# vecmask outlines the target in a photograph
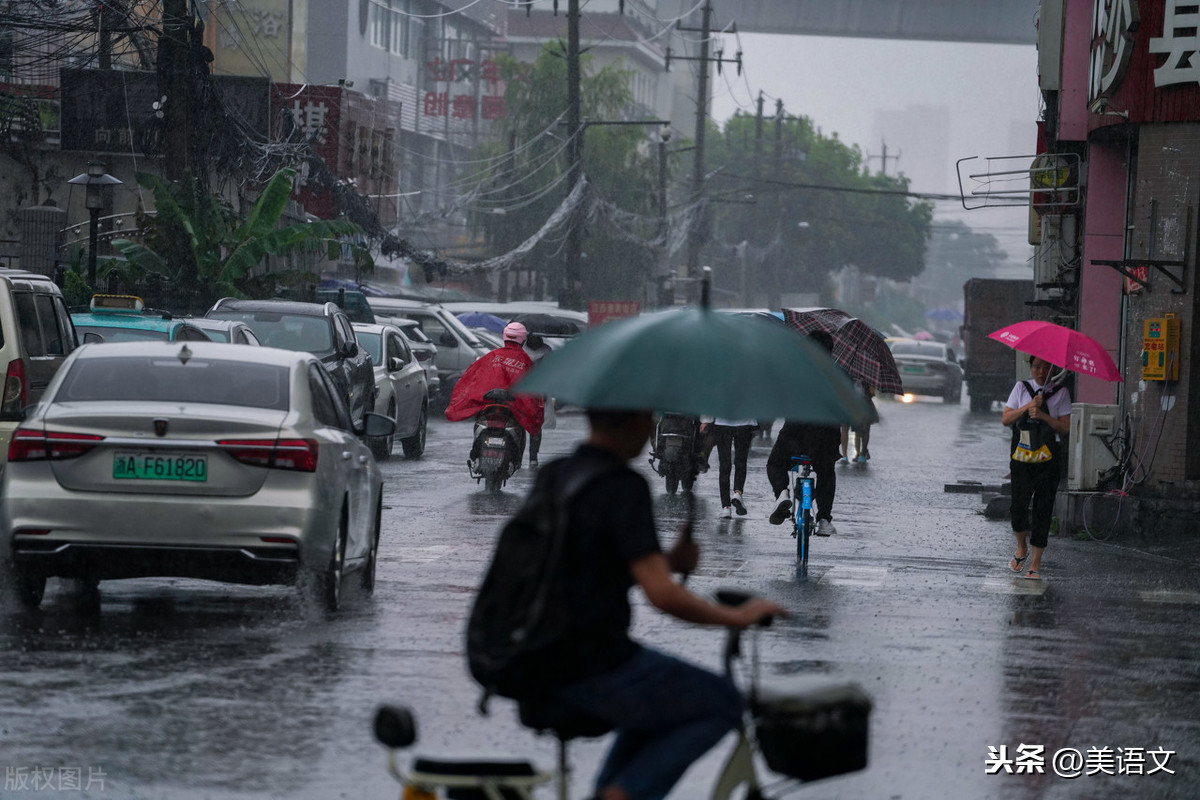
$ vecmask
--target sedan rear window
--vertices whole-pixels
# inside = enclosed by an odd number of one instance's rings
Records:
[[[289,367],[236,361],[210,360],[194,357],[183,363],[178,358],[146,357],[80,359],[73,364],[54,398],[54,402],[123,401],[199,403],[231,405],[287,411],[289,405]]]
[[[326,317],[290,315],[274,311],[240,311],[219,309],[211,314],[212,318],[240,320],[248,325],[264,346],[311,353],[323,357],[334,352],[333,330]]]

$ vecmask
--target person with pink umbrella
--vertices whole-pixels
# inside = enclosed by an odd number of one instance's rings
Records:
[[[1011,462],[1012,524],[1018,547],[1008,566],[1014,572],[1020,572],[1025,561],[1030,560],[1026,578],[1040,579],[1042,557],[1047,543],[1055,496],[1061,473],[1061,455],[1056,455],[1058,439],[1070,430],[1071,398],[1068,390],[1049,380],[1050,366],[1055,365],[1083,374],[1111,381],[1121,380],[1120,373],[1112,359],[1097,341],[1075,330],[1043,321],[1029,320],[1009,325],[988,336],[1028,355],[1032,380],[1016,382],[1002,412],[1002,423],[1013,428]]]

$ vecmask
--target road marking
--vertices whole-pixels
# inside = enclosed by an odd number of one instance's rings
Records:
[[[886,567],[834,565],[827,570],[820,578],[821,582],[839,586],[854,586],[864,588],[877,588],[882,584],[889,571]]]
[[[986,590],[997,594],[1020,595],[1043,595],[1047,589],[1049,583],[1045,580],[1029,579],[1014,575],[1013,577],[1001,578],[986,578],[983,585]]]
[[[1140,599],[1146,602],[1168,604],[1200,605],[1200,593],[1187,591],[1176,591],[1161,589],[1145,590],[1139,592]]]
[[[419,547],[406,548],[401,554],[399,559],[402,563],[427,564],[442,558],[452,553],[457,548],[449,545],[432,545]]]

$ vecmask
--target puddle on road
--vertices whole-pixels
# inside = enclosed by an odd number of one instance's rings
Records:
[[[830,568],[820,577],[821,582],[838,586],[852,586],[862,588],[876,588],[882,585],[890,569],[884,567],[862,566],[850,566],[838,565]]]
[[[453,553],[458,548],[448,545],[430,545],[417,547],[406,547],[398,559],[401,563],[426,564],[433,562]]]
[[[1200,593],[1196,592],[1164,590],[1144,590],[1139,592],[1139,598],[1145,602],[1163,604],[1200,605]]]
[[[1040,596],[1044,594],[1048,587],[1048,580],[1033,580],[1020,577],[1009,577],[1007,578],[985,578],[983,584],[986,591],[996,594]]]

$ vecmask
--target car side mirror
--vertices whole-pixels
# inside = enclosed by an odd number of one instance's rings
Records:
[[[82,343],[86,344],[91,343],[102,343],[106,341],[103,336],[93,331],[89,331],[84,333]]]
[[[343,345],[342,354],[344,357],[351,358],[355,357],[359,353],[359,348],[356,342],[348,341]]]
[[[387,367],[389,371],[395,372],[403,369],[407,362],[399,357],[393,356],[388,359]]]
[[[443,331],[440,335],[438,341],[439,344],[446,347],[455,348],[459,346],[458,340],[448,331]]]
[[[395,430],[395,422],[390,417],[372,412],[368,412],[363,415],[362,429],[359,433],[369,438],[379,438],[391,436]]]
[[[433,357],[433,353],[429,351],[414,351],[414,355],[418,362],[424,362],[428,361]]]

